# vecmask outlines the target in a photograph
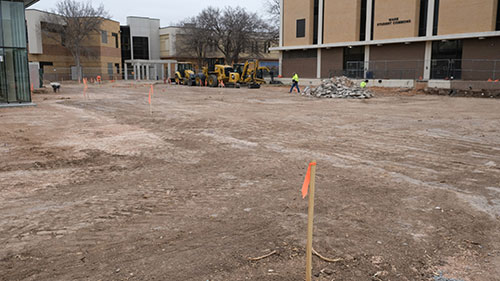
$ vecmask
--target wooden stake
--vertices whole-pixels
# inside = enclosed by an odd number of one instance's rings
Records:
[[[311,178],[309,190],[309,195],[308,218],[307,240],[306,251],[306,281],[312,281],[312,267],[313,233],[314,215],[315,185],[315,181],[316,165],[311,166]],[[317,161],[312,161],[315,163]]]

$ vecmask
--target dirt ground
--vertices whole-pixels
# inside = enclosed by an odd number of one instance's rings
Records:
[[[62,93],[34,95],[35,108],[0,108],[0,280],[232,280],[304,280],[307,201],[301,199],[300,190],[308,162],[316,159],[318,164],[314,248],[325,257],[344,259],[332,264],[314,257],[314,280],[442,280],[453,278],[466,281],[500,280],[500,100],[461,98],[381,91],[371,100],[319,100],[288,94],[286,88],[238,89],[214,89],[156,85],[150,116],[147,85],[118,83],[102,86],[91,85],[86,99],[80,85],[63,85]],[[258,261],[249,261],[272,251],[277,254]]]

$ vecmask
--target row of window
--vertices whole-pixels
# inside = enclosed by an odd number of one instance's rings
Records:
[[[102,30],[101,33],[101,42],[104,44],[108,44],[108,31]],[[118,48],[119,48],[119,38],[117,33],[112,33],[111,35],[114,39],[115,43],[115,47]]]
[[[371,40],[373,40],[374,18],[375,20],[374,14],[376,2],[375,0],[361,0],[360,34],[360,41],[366,41],[366,24],[367,16],[366,18],[367,2],[372,1],[372,12],[371,19],[372,17],[371,32]],[[426,36],[429,4],[429,0],[420,0],[419,27],[419,32],[418,36]],[[318,2],[321,0],[314,0],[313,44],[317,44],[318,40],[318,21],[319,7]],[[306,19],[298,19],[296,22],[296,38],[304,38],[306,35]],[[434,13],[433,30],[432,35],[435,36],[438,34],[439,13],[440,4],[440,0],[435,0]],[[500,3],[497,7],[496,31],[500,31]]]

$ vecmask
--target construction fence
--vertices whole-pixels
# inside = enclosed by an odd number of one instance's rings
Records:
[[[424,76],[425,61],[421,60],[385,60],[381,61],[372,61],[368,62],[360,61],[350,61],[346,62],[344,70],[334,69],[329,70],[329,77],[344,75],[351,78],[364,79],[401,79],[422,80]],[[500,60],[466,59],[467,60],[445,59],[440,59],[436,60],[431,60],[430,78],[434,79],[484,81],[491,80],[495,81],[500,79]]]
[[[39,68],[39,73],[40,85],[48,84],[52,82],[77,81],[78,80],[78,76],[76,67],[66,68],[49,67]],[[81,69],[82,77],[90,80],[95,79],[99,76],[102,81],[106,81],[119,80],[123,79],[123,74],[121,73],[121,69],[115,69],[117,68],[109,69],[84,67]]]

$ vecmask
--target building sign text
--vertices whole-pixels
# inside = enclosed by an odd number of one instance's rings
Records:
[[[377,23],[377,26],[381,26],[396,25],[402,24],[411,23],[411,19],[403,20],[398,19],[400,18],[389,18],[387,22],[383,22]]]

